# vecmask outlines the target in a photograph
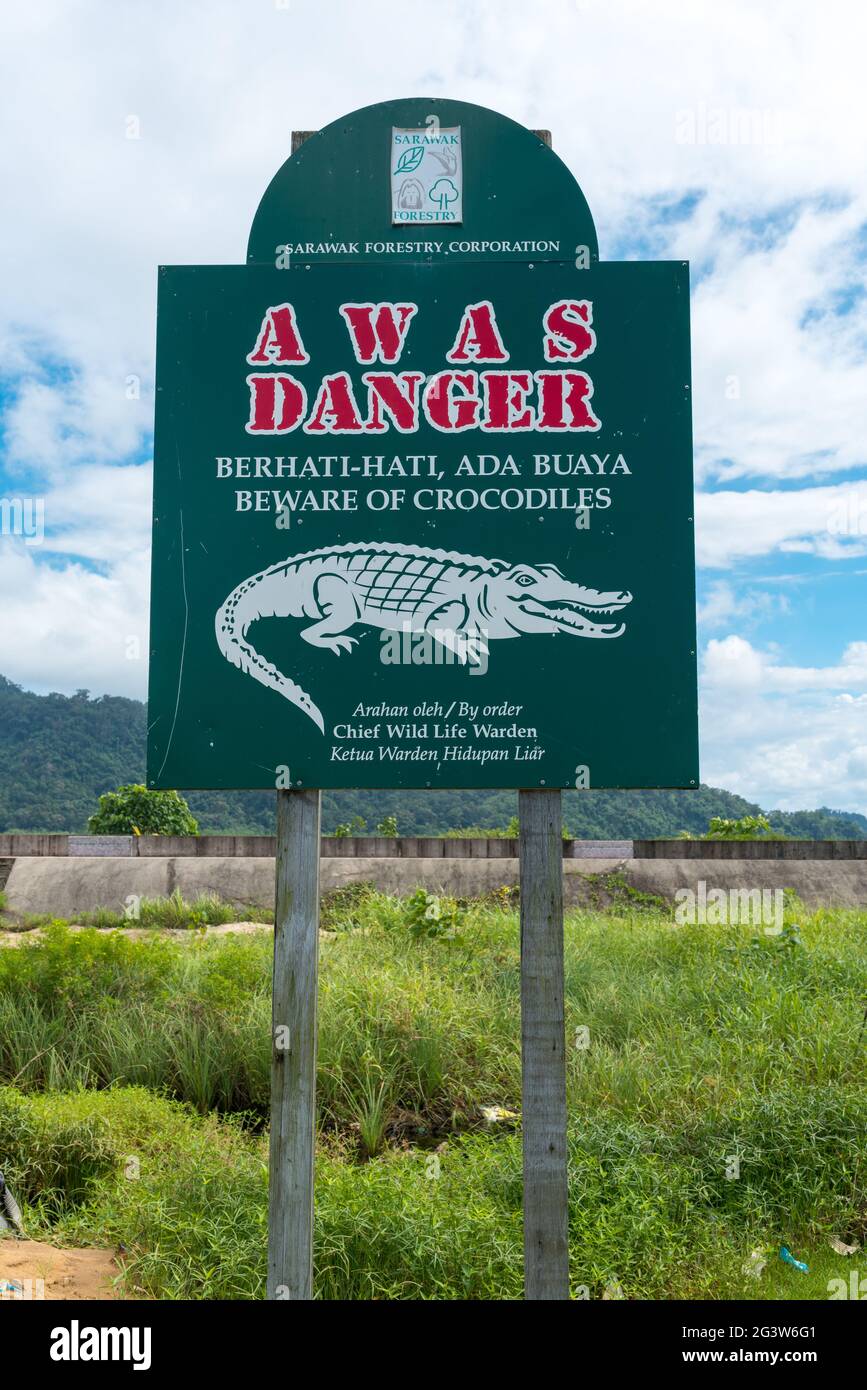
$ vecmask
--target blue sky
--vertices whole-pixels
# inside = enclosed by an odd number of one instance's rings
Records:
[[[39,546],[0,536],[0,671],[29,689],[145,694],[156,264],[240,262],[257,199],[287,153],[291,128],[315,128],[358,106],[396,95],[450,96],[493,107],[532,127],[547,126],[590,201],[604,258],[684,257],[692,265],[703,778],[771,806],[867,808],[867,197],[864,154],[867,9],[832,1],[821,7],[797,1],[574,0],[372,3],[249,0],[21,2],[5,6],[0,21],[0,106],[5,107],[3,293],[0,309],[0,496],[43,498],[46,538]]]

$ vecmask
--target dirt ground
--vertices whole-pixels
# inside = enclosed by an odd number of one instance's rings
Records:
[[[19,1240],[7,1237],[0,1240],[0,1301],[27,1298],[53,1300],[108,1300],[118,1297],[111,1282],[120,1272],[113,1252],[101,1249],[60,1249],[39,1241]],[[21,1290],[6,1288],[7,1283],[24,1285]]]

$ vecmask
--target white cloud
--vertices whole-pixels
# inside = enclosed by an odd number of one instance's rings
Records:
[[[791,607],[787,595],[753,588],[739,594],[727,580],[717,580],[709,586],[706,596],[697,606],[697,618],[700,625],[707,629],[715,629],[729,624],[736,618],[753,622],[766,621],[770,618],[788,613]]]
[[[15,215],[4,223],[8,263],[17,266],[5,300],[9,322],[30,328],[81,362],[151,360],[157,263],[242,261],[251,215],[272,174],[286,158],[290,125],[315,129],[355,107],[393,95],[450,95],[496,108],[527,124],[551,126],[556,146],[584,187],[606,246],[626,229],[641,199],[705,189],[706,201],[688,227],[671,228],[676,255],[685,236],[694,255],[714,251],[740,263],[743,246],[720,226],[723,215],[758,215],[823,189],[858,197],[863,115],[862,54],[867,36],[865,8],[847,9],[846,40],[808,0],[753,4],[748,0],[694,0],[686,19],[681,1],[541,0],[530,8],[516,0],[439,1],[434,15],[422,0],[398,6],[388,0],[330,0],[327,10],[296,0],[285,6],[236,0],[204,0],[62,4],[33,0],[4,8],[1,20],[3,99],[17,132],[1,151],[6,187],[15,189]],[[712,113],[727,112],[730,137],[740,111],[787,113],[781,141],[708,143]],[[817,225],[787,247],[788,260],[810,277],[828,266],[826,233]],[[733,304],[748,312],[748,291],[765,282],[767,264],[728,265]],[[683,143],[683,112],[695,112],[698,139]],[[139,121],[139,139],[127,139],[129,116]],[[710,345],[695,337],[698,360]]]
[[[731,490],[698,493],[696,500],[696,547],[698,564],[712,568],[724,568],[741,559],[781,552],[808,553],[827,559],[858,556],[867,553],[867,479],[821,487],[766,491],[750,490],[742,492]]]
[[[143,389],[141,375],[130,373],[123,377],[110,377],[87,370],[69,380],[41,379],[34,371],[19,380],[13,402],[5,411],[6,458],[11,474],[39,472],[45,475],[67,474],[76,464],[89,464],[96,460],[117,464],[134,455],[148,438],[153,427],[153,398],[150,380]]]
[[[761,651],[736,634],[709,642],[704,657],[701,682],[702,779],[731,789],[767,807],[793,809],[821,805],[867,811],[867,642],[849,643],[836,666],[807,668],[784,665],[771,653]]]
[[[46,493],[44,507],[46,532],[45,551],[105,563],[110,567],[124,560],[131,552],[147,551],[150,533],[152,478],[152,467],[149,463],[119,468],[94,464],[80,466]]]
[[[7,539],[0,546],[0,590],[4,595],[2,673],[13,681],[38,691],[88,689],[95,693],[112,693],[145,698],[147,677],[149,568],[146,551],[133,552],[114,565],[109,575],[101,575],[74,563],[57,567],[36,561],[32,550]]]
[[[694,293],[692,331],[695,350],[695,396],[698,478],[717,477],[722,481],[749,476],[802,478],[867,466],[867,302],[855,292],[862,282],[864,249],[858,234],[867,220],[867,198],[853,193],[844,206],[819,210],[803,207],[788,234],[768,249],[750,250],[751,228],[734,229],[723,239],[718,220],[714,226],[713,269]],[[685,226],[680,239],[686,253],[692,229]]]
[[[706,647],[704,673],[712,688],[760,688],[768,692],[781,691],[807,692],[813,690],[835,690],[849,694],[853,691],[867,691],[867,642],[858,641],[848,644],[838,665],[833,667],[797,667],[776,664],[772,657],[757,650],[745,639],[735,634],[723,639],[712,639]]]
[[[705,657],[705,677],[713,689],[729,689],[758,688],[761,683],[764,664],[761,653],[755,650],[746,639],[733,635],[721,640],[711,640],[708,644]]]

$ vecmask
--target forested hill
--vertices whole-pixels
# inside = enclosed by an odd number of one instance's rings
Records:
[[[0,676],[0,831],[83,831],[101,793],[124,783],[145,781],[146,706],[140,702],[112,695],[91,699],[85,690],[69,697],[58,694],[42,696],[27,692]],[[677,835],[681,830],[702,833],[713,815],[736,816],[759,813],[760,807],[734,794],[702,785],[690,792],[575,792],[565,794],[564,815],[569,831],[581,838],[651,838]],[[323,794],[323,827],[327,831],[357,815],[364,818],[371,830],[387,815],[396,815],[401,834],[434,834],[470,826],[504,827],[517,810],[516,794],[500,792],[327,792]],[[187,797],[203,831],[274,833],[274,793],[196,792]],[[774,828],[798,838],[867,838],[867,816],[825,809],[768,815]]]

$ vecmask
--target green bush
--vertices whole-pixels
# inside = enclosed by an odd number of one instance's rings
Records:
[[[169,939],[157,937],[143,942],[132,941],[122,932],[106,932],[91,928],[73,932],[65,923],[55,922],[44,928],[42,938],[34,941],[25,940],[18,949],[0,951],[0,1001],[27,1001],[45,1006],[54,1015],[80,1011],[86,1004],[105,1005],[114,1000],[129,1002],[145,999],[152,1000],[162,997],[177,959]],[[4,1040],[0,1034],[0,1051]]]
[[[367,821],[362,817],[357,815],[352,817],[350,821],[337,824],[333,832],[333,837],[338,838],[345,838],[365,835],[367,828]]]
[[[39,1206],[54,1220],[68,1207],[85,1201],[98,1179],[110,1172],[117,1162],[117,1154],[110,1140],[105,1121],[98,1116],[90,1116],[85,1119],[70,1119],[43,1107],[36,1108],[31,1101],[10,1088],[2,1087],[0,1091],[0,1168],[19,1203]]]
[[[88,833],[96,835],[198,835],[198,826],[186,803],[176,791],[153,791],[141,784],[120,786],[116,791],[103,794],[99,799],[99,810],[88,819]]]
[[[430,893],[420,887],[406,902],[405,918],[410,934],[414,938],[457,938],[466,914],[454,898],[450,896]]]
[[[761,814],[754,816],[746,816],[736,819],[713,817],[710,821],[708,830],[701,838],[707,840],[747,840],[768,839],[779,840],[787,838],[782,833],[774,832],[766,816]]]

